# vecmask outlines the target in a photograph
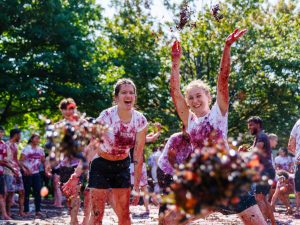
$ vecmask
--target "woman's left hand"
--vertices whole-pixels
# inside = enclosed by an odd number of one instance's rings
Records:
[[[235,29],[233,33],[232,33],[227,37],[225,42],[227,46],[230,46],[237,40],[247,32],[247,29],[242,29],[244,30],[239,31],[239,29]]]
[[[138,205],[140,197],[140,191],[139,187],[133,187],[133,191],[132,195],[133,193],[132,205],[136,206],[137,205]]]

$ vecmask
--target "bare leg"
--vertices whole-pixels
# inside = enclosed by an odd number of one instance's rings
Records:
[[[286,206],[287,210],[287,214],[292,214],[292,211],[289,199],[289,195],[286,193],[280,193],[278,197],[281,202]]]
[[[243,221],[244,225],[267,225],[267,223],[262,214],[258,205],[253,205],[255,206],[252,206],[240,213],[238,215],[242,221]]]
[[[54,195],[54,206],[59,207],[63,207],[62,204],[62,193],[59,186],[59,176],[55,174],[53,178]]]
[[[148,211],[149,213],[149,197],[148,188],[146,184],[145,186],[141,187],[141,191],[143,192],[143,197],[144,205],[147,213]]]
[[[108,194],[108,189],[100,189],[90,188],[90,192],[91,210],[91,215],[90,224],[94,224],[97,225],[102,224],[103,216],[104,214],[105,204],[107,200]]]
[[[258,205],[265,219],[267,218],[271,220],[271,224],[274,225],[276,225],[274,214],[272,208],[270,204],[267,200],[267,197],[262,194],[256,194],[255,197]]]
[[[179,223],[179,222],[183,217],[183,215],[178,211],[174,210],[170,210],[166,211],[164,215],[160,215],[159,220],[159,225],[179,225],[187,225],[196,220],[207,217],[207,216],[215,211],[208,209],[204,211],[203,211],[201,215],[198,215],[190,217],[189,219],[184,222]]]
[[[72,197],[69,201],[71,202],[69,202],[69,206],[71,221],[71,225],[78,225],[78,220],[77,216],[79,211],[80,205],[80,198],[79,194],[80,190],[80,185],[78,185],[76,186],[77,192],[76,190],[76,195]]]
[[[25,216],[26,214],[24,212],[24,208],[25,194],[24,190],[20,191],[19,192],[19,212],[20,216]]]
[[[5,197],[2,195],[0,195],[0,205],[2,216],[4,220],[8,220],[12,219],[12,218],[8,216],[6,210]]]
[[[109,189],[108,191],[107,202],[113,209],[115,213],[116,213],[114,200],[112,192],[112,189]]]
[[[280,195],[280,191],[279,188],[276,188],[276,190],[273,195],[271,201],[271,206],[273,210],[274,211],[275,211],[275,207],[276,203],[277,200],[279,195]]]
[[[8,192],[6,195],[6,211],[9,217],[11,216],[11,210],[10,210],[12,205],[12,201],[14,194],[13,192]]]
[[[178,222],[181,218],[181,216],[179,212],[172,210],[169,211],[165,212],[165,213],[162,218],[161,216],[159,219],[159,225],[178,224],[179,224]]]
[[[274,195],[276,189],[275,188],[271,188],[268,196],[268,202],[270,202],[271,203],[273,195]]]
[[[121,225],[129,225],[131,224],[129,208],[130,200],[130,188],[113,188],[112,191],[113,200],[115,208],[115,211],[117,215],[118,219],[118,224]]]
[[[82,225],[89,225],[90,215],[91,211],[90,202],[90,192],[89,188],[86,188],[84,191],[84,216],[83,220]]]
[[[296,199],[295,200],[297,201],[295,202],[296,204],[296,212],[299,212],[300,202],[300,192],[296,192],[296,197],[295,195]]]

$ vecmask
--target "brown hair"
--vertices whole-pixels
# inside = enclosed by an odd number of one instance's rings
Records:
[[[121,87],[121,85],[128,84],[132,85],[134,89],[135,94],[137,94],[136,87],[134,83],[131,79],[126,78],[122,78],[121,80],[120,78],[114,86],[114,97],[117,97],[120,91]]]
[[[27,144],[31,144],[34,138],[36,137],[40,137],[40,135],[36,133],[33,133],[29,139],[27,143]]]
[[[73,104],[76,106],[76,105],[75,101],[71,98],[64,98],[64,100],[63,98],[59,104],[59,106],[58,106],[60,110],[67,109],[68,105]]]

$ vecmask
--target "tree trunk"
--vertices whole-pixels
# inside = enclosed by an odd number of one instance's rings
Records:
[[[0,124],[4,124],[7,120],[8,113],[12,102],[13,101],[13,97],[14,96],[10,95],[8,102],[7,102],[5,107],[1,115]]]

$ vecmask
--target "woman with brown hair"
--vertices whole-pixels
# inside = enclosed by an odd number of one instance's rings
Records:
[[[41,177],[39,171],[39,166],[43,163],[46,169],[44,150],[39,146],[40,142],[40,136],[37,134],[32,134],[28,142],[28,145],[22,150],[20,159],[19,161],[23,169],[24,168],[28,168],[25,170],[23,170],[23,180],[25,192],[25,196],[24,209],[25,213],[29,212],[29,200],[31,189],[33,189],[36,216],[41,216],[41,196],[40,192],[41,188]],[[49,172],[46,171],[46,175],[49,175]]]
[[[142,114],[134,109],[137,95],[136,91],[136,87],[132,80],[128,79],[121,79],[117,81],[114,90],[114,101],[116,105],[101,112],[97,120],[109,126],[110,130],[104,134],[98,150],[98,154],[91,163],[89,174],[89,185],[91,198],[92,216],[92,224],[102,224],[105,205],[110,189],[115,212],[117,215],[119,225],[131,225],[129,208],[130,200],[130,158],[129,153],[131,148],[134,148],[133,158],[134,166],[134,181],[133,190],[134,194],[133,204],[136,205],[139,199],[139,187],[143,162],[143,152],[147,130],[147,120]]]

